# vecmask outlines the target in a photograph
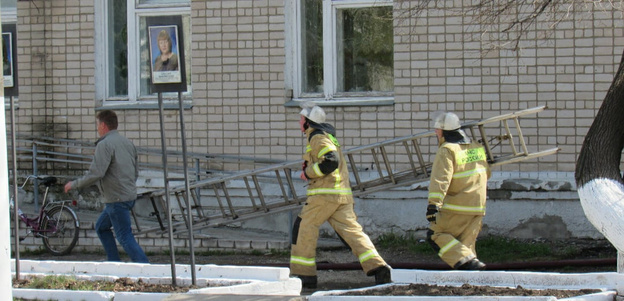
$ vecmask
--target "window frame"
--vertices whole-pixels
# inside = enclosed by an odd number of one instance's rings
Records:
[[[191,17],[190,0],[182,6],[180,2],[158,5],[152,3],[146,4],[140,4],[140,0],[124,0],[127,4],[127,14],[126,19],[127,23],[128,53],[128,96],[110,96],[110,89],[111,83],[109,79],[110,73],[109,41],[108,22],[109,13],[108,8],[108,1],[119,1],[117,0],[95,0],[96,11],[95,15],[96,33],[95,66],[96,70],[95,79],[96,86],[95,99],[99,107],[122,109],[147,108],[157,108],[157,95],[141,95],[140,62],[141,53],[140,32],[140,19],[146,17],[157,16],[180,15],[184,18]],[[163,93],[163,99],[167,107],[174,108],[177,104],[177,93]],[[191,100],[191,90],[182,93],[185,107],[189,108]],[[190,77],[187,81],[190,88]],[[184,39],[191,39],[190,35]],[[185,51],[190,52],[190,48]]]
[[[17,24],[17,6],[13,7],[2,7],[1,11],[0,12],[0,17],[3,25],[4,24]],[[17,5],[17,0],[15,0],[15,4]]]
[[[291,50],[286,52],[293,56],[290,61],[291,67],[287,66],[291,74],[292,82],[287,84],[292,88],[292,100],[285,106],[294,106],[302,102],[312,100],[324,106],[394,105],[394,92],[366,92],[359,95],[352,93],[336,92],[339,85],[337,81],[338,61],[339,56],[338,51],[340,46],[337,40],[338,35],[337,30],[338,25],[337,12],[340,9],[367,7],[393,6],[393,0],[345,0],[341,1],[331,0],[322,0],[323,26],[323,94],[303,92],[304,78],[302,73],[304,69],[303,60],[303,27],[302,0],[296,0],[289,10],[294,17],[288,21],[292,22],[297,25],[291,27],[293,31],[287,34],[294,42]]]
[[[15,6],[7,7],[2,6],[2,9],[0,9],[0,19],[3,25],[9,25],[15,27],[13,34],[15,35],[13,38],[14,42],[17,43],[17,0],[15,0]],[[19,109],[19,95],[17,94],[17,90],[13,91],[18,95],[12,96],[4,95],[4,99],[5,111],[9,111],[11,104],[11,97],[12,97],[14,107]],[[14,69],[14,88],[12,89],[17,89],[18,74],[16,69]],[[17,58],[17,45],[12,45],[13,47],[12,51],[13,59],[16,60]]]

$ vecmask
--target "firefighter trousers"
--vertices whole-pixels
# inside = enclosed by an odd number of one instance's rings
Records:
[[[370,239],[363,231],[361,226],[358,222],[353,207],[353,203],[342,204],[323,201],[321,198],[309,198],[296,220],[293,227],[293,231],[290,266],[291,274],[303,276],[317,276],[315,256],[320,227],[326,220],[340,236],[350,247],[354,255],[358,257],[360,263],[365,273],[370,276],[372,271],[377,268],[387,264],[378,253]]]
[[[436,221],[431,222],[427,238],[437,252],[441,259],[454,269],[477,257],[475,248],[477,236],[481,230],[483,217],[482,215],[471,215],[455,214],[441,211],[436,214]]]

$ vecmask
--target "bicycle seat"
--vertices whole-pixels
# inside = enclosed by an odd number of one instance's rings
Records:
[[[45,187],[49,187],[57,183],[57,179],[58,178],[50,176],[52,177],[46,177],[40,180],[42,181],[41,184],[47,186]]]

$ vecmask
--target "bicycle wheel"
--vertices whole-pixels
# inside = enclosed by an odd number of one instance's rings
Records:
[[[41,225],[41,230],[40,234],[42,238],[44,246],[51,254],[59,256],[69,254],[77,243],[79,232],[79,223],[76,215],[73,210],[65,206],[56,206],[47,210],[43,218]]]

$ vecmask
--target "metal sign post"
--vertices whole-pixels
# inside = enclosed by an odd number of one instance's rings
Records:
[[[13,190],[13,199],[14,203],[13,210],[14,224],[15,260],[15,276],[18,281],[20,278],[20,254],[19,233],[19,229],[20,221],[18,213],[19,202],[18,197],[17,172],[16,145],[15,115],[14,101],[14,97],[10,95],[10,112],[11,134],[12,168]]]
[[[167,217],[169,228],[168,230],[169,246],[171,261],[172,283],[173,287],[177,285],[176,280],[175,257],[175,251],[173,241],[173,230],[171,226],[172,224],[171,210],[169,192],[168,176],[167,161],[167,154],[165,134],[164,126],[163,107],[162,93],[158,93],[158,98],[159,112],[160,122],[161,140],[162,156],[163,172],[165,195],[165,202],[167,206]]]
[[[179,111],[180,119],[180,127],[182,144],[183,164],[183,168],[185,184],[185,191],[186,193],[184,198],[186,205],[186,209],[188,225],[187,224],[189,238],[189,242],[191,261],[191,268],[192,284],[196,286],[196,279],[194,246],[193,221],[191,206],[190,201],[190,187],[188,175],[188,170],[187,153],[185,132],[184,111],[182,97],[182,92],[178,92]],[[171,232],[171,226],[170,229]]]
[[[172,266],[172,284],[175,285],[175,265],[170,197],[168,185],[166,141],[165,137],[162,92],[177,92],[178,96],[184,170],[185,187],[188,195],[189,187],[184,117],[182,92],[187,90],[184,45],[184,39],[181,16],[155,16],[146,18],[149,42],[151,77],[151,91],[158,93],[163,164],[165,187],[165,193],[169,226],[169,238]],[[189,243],[191,258],[191,265],[192,285],[196,285],[196,277],[193,238],[191,205],[189,198],[185,198],[188,217],[187,227],[189,231]]]

